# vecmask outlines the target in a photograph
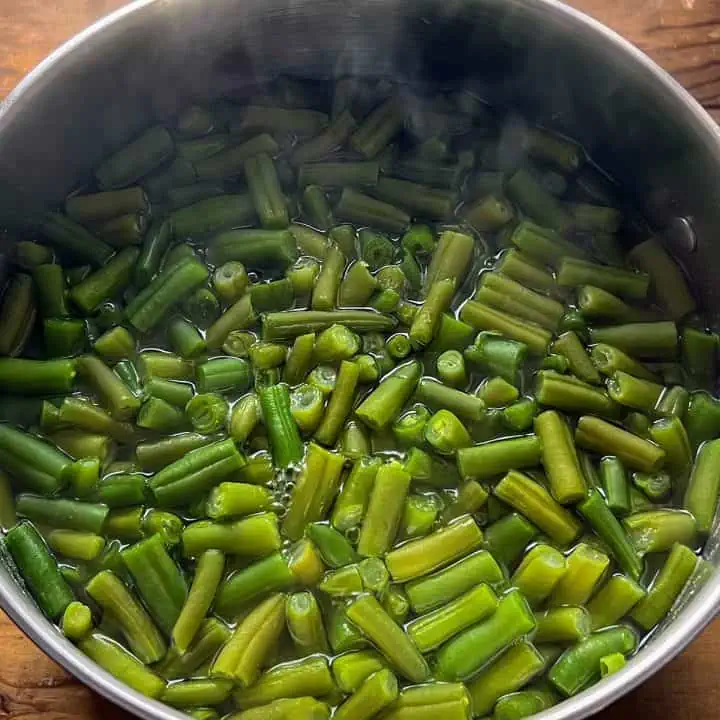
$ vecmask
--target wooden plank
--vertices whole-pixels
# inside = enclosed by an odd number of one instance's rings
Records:
[[[690,90],[715,118],[720,120],[720,0],[574,0],[570,4],[597,18],[639,46]],[[90,691],[45,656],[0,612],[0,646],[3,650],[3,660],[0,664],[0,718],[32,720],[127,720],[130,716]],[[689,649],[641,687],[596,717],[606,720],[634,720],[640,715],[660,720],[691,717],[720,718],[720,623],[714,622]],[[0,97],[4,97],[33,66],[65,40],[101,16],[124,4],[124,0],[0,0]]]

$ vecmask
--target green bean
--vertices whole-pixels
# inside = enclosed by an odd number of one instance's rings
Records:
[[[461,476],[465,479],[484,480],[503,473],[513,468],[531,467],[539,464],[541,457],[541,444],[539,438],[533,434],[523,437],[492,441],[466,448],[460,449],[457,455],[457,462]]]
[[[625,576],[617,574],[611,577],[594,596],[587,605],[587,609],[590,614],[593,631],[614,625],[626,615],[646,595],[646,591],[635,581]]]
[[[538,544],[527,553],[511,578],[511,584],[520,590],[533,608],[542,604],[550,595],[567,570],[566,560],[562,553],[549,545]]]
[[[252,685],[260,675],[260,667],[277,641],[284,626],[284,613],[285,597],[279,593],[271,596],[251,611],[237,626],[229,640],[215,657],[210,668],[210,676],[232,679],[242,687]]]
[[[246,178],[256,211],[263,227],[269,229],[282,229],[288,227],[289,221],[286,204],[271,157],[265,153],[258,153],[245,160],[244,167]]]
[[[494,613],[486,620],[466,630],[442,646],[436,655],[436,671],[439,677],[448,681],[461,680],[470,676],[490,659],[517,639],[535,628],[535,619],[522,595],[516,591],[512,591],[501,598]]]
[[[460,319],[478,330],[491,331],[505,336],[519,344],[526,345],[530,352],[540,355],[544,354],[550,341],[550,333],[542,328],[521,320],[507,313],[497,310],[477,301],[470,300],[462,308],[460,312]]]
[[[31,593],[44,613],[53,619],[58,619],[73,600],[73,593],[61,574],[55,559],[50,553],[42,538],[33,525],[28,522],[21,522],[8,531],[5,539],[6,545],[19,572]]]
[[[212,291],[206,288],[198,288],[185,299],[182,304],[183,312],[192,323],[205,330],[218,319],[221,313],[220,304],[217,298]]]
[[[600,454],[616,455],[625,464],[629,467],[644,472],[651,473],[657,471],[665,461],[665,451],[656,445],[601,419],[583,415],[578,421],[575,437],[576,442],[582,447]]]
[[[339,455],[327,451],[312,442],[308,449],[303,467],[298,477],[283,524],[283,532],[292,539],[299,539],[307,523],[322,520],[329,509],[338,487],[344,459]]]
[[[74,642],[79,642],[90,633],[93,627],[92,614],[90,608],[82,603],[73,600],[65,610],[61,619],[60,624],[63,633],[66,637]]]
[[[201,679],[197,678],[175,682],[167,686],[161,698],[164,703],[173,707],[183,708],[206,705],[218,705],[224,702],[229,696],[233,686],[230,681],[218,679]]]
[[[535,430],[542,446],[542,454],[543,464],[548,475],[551,491],[556,500],[562,504],[568,504],[576,502],[585,496],[587,489],[570,430],[558,413],[554,411],[546,411],[536,417],[534,423]]]
[[[534,715],[552,707],[556,702],[556,698],[551,692],[540,689],[529,689],[500,697],[495,705],[493,717],[497,720],[516,720]]]
[[[358,553],[362,556],[376,556],[384,554],[392,545],[399,526],[410,482],[410,475],[397,462],[382,466],[378,469],[369,499],[366,513],[362,525],[358,545]]]
[[[599,666],[601,658],[613,652],[618,652],[624,655],[629,654],[635,650],[637,643],[636,634],[626,626],[619,626],[592,635],[585,639],[569,650],[554,664],[549,673],[549,680],[562,694],[569,697],[575,694],[584,688],[586,684],[599,674]]]
[[[561,296],[563,291],[557,285],[552,275],[545,270],[532,259],[514,247],[503,254],[496,266],[497,270],[512,280],[540,293],[549,293],[555,296]],[[517,238],[523,238],[519,230]]]
[[[661,322],[637,323],[589,329],[592,342],[612,345],[620,350],[639,358],[657,358],[672,359],[676,356],[678,342],[676,325],[672,322],[666,320]]]
[[[186,600],[187,590],[182,573],[168,553],[160,535],[154,535],[149,538],[133,545],[122,551],[121,556],[123,561],[133,578],[135,586],[158,626],[166,635],[170,635]]]
[[[609,456],[601,459],[600,468],[603,489],[609,509],[616,514],[624,515],[630,511],[630,503],[628,479],[625,469],[620,459],[614,456]]]
[[[567,565],[566,570],[556,585],[549,601],[550,607],[556,607],[562,605],[583,605],[589,598],[610,565],[610,560],[604,552],[584,543],[579,543],[567,557]]]
[[[487,668],[483,670],[473,681],[468,688],[472,702],[473,712],[479,715],[487,715],[493,708],[500,697],[520,689],[543,670],[545,664],[542,656],[534,646],[528,642],[522,641],[509,649]]]
[[[610,376],[619,371],[621,371],[642,379],[655,382],[657,378],[653,373],[640,363],[627,355],[620,349],[604,343],[599,343],[594,345],[591,351],[591,358],[600,372],[605,375]]]
[[[519,169],[505,182],[505,189],[511,199],[518,204],[525,213],[539,222],[560,231],[568,229],[573,223],[572,217],[557,199],[548,192],[535,178],[530,172],[524,169]]]
[[[301,164],[298,175],[298,185],[302,187],[313,185],[324,187],[364,187],[377,185],[380,167],[378,161],[333,162],[315,162]]]
[[[649,275],[652,280],[654,294],[668,316],[674,319],[679,319],[694,310],[696,305],[683,274],[678,266],[656,238],[650,238],[634,247],[629,253],[629,258],[634,265]]]
[[[327,155],[336,148],[343,145],[349,138],[357,126],[354,119],[348,109],[344,111],[334,116],[332,122],[317,136],[297,146],[292,153],[291,162],[296,166],[319,159]]]
[[[414,611],[419,614],[436,608],[452,601],[480,583],[485,583],[496,587],[506,580],[500,567],[489,552],[480,550],[448,567],[425,578],[421,578],[412,581],[405,587],[410,604]]]
[[[85,322],[81,320],[73,320],[57,318],[48,318],[43,321],[43,338],[47,354],[51,357],[65,357],[77,355],[85,351],[87,340],[87,327]]]
[[[691,545],[694,541],[699,527],[693,515],[681,510],[667,509],[655,509],[642,512],[634,512],[624,520],[625,525],[629,532],[636,548],[640,554],[669,551],[676,542]]]
[[[79,647],[88,657],[117,678],[135,690],[149,697],[159,699],[165,690],[165,681],[150,670],[141,662],[115,642],[98,633],[93,633],[79,642]]]
[[[172,629],[172,639],[175,646],[181,654],[188,652],[201,627],[212,602],[221,579],[225,564],[224,555],[219,551],[210,549],[200,556],[191,588]]]
[[[302,655],[311,655],[315,653],[329,653],[329,646],[319,606],[313,594],[309,592],[299,592],[288,596],[286,603],[286,620],[290,634],[297,650]]]
[[[166,129],[161,126],[156,126],[146,131],[130,143],[110,156],[96,169],[95,176],[99,186],[103,189],[107,189],[126,186],[145,175],[164,162],[173,152],[174,144],[170,135]]]
[[[712,440],[703,444],[698,452],[688,486],[684,496],[683,506],[696,517],[698,533],[706,535],[710,532],[715,515],[715,511],[720,491],[720,475],[718,471],[717,457],[720,450],[720,441]],[[684,455],[685,459],[690,456]]]
[[[390,618],[373,596],[369,595],[361,595],[347,607],[347,617],[373,642],[388,661],[392,667],[396,667],[401,674],[414,682],[421,682],[427,679],[430,673],[427,664],[404,631]]]
[[[298,717],[305,717],[318,718],[318,720],[328,720],[330,713],[330,709],[327,704],[310,697],[301,697],[276,700],[266,705],[230,715],[231,720],[292,720]]]
[[[107,613],[116,621],[131,651],[144,663],[148,664],[160,660],[166,652],[166,645],[159,631],[145,610],[131,594],[119,578],[106,569],[94,576],[86,586],[87,592],[98,604]]]
[[[151,477],[149,483],[152,490],[158,500],[164,504],[171,505],[187,503],[193,496],[199,496],[217,484],[229,474],[237,470],[245,464],[245,460],[237,450],[231,439],[212,443],[204,447],[199,447],[184,454]]]
[[[219,549],[227,554],[240,555],[253,558],[266,556],[279,549],[280,542],[277,517],[272,513],[264,512],[234,522],[224,523],[201,520],[190,524],[183,531],[182,538],[185,555],[190,557],[199,555],[209,549]]]
[[[276,552],[232,574],[221,583],[216,597],[215,610],[222,617],[234,618],[247,603],[260,598],[270,593],[284,590],[294,585],[296,577],[285,559],[280,553]]]
[[[206,504],[206,512],[209,517],[215,519],[226,519],[234,516],[247,515],[271,509],[273,501],[271,492],[265,488],[250,484],[234,482],[224,482],[214,488],[208,497]]]
[[[485,545],[495,559],[502,563],[507,568],[512,568],[517,562],[530,542],[538,533],[538,529],[521,516],[515,513],[509,513],[492,522],[486,529],[485,536]],[[487,500],[489,506],[490,501],[497,498],[490,496]]]
[[[578,510],[590,524],[601,539],[607,544],[621,569],[637,581],[643,569],[643,564],[620,523],[615,517],[602,496],[597,490],[592,490],[587,499],[578,505]]]
[[[295,662],[276,666],[261,675],[257,682],[251,687],[238,689],[234,694],[234,702],[241,708],[259,707],[282,698],[296,698],[306,696],[324,697],[334,689],[334,682],[326,659],[322,657],[310,657]]]
[[[263,153],[275,154],[279,148],[277,143],[271,135],[264,133],[253,137],[246,141],[222,152],[214,153],[205,158],[195,160],[194,165],[199,180],[218,180],[242,174],[246,161],[258,154]]]
[[[420,376],[420,367],[417,362],[412,361],[399,367],[392,373],[383,379],[376,389],[366,397],[356,410],[357,416],[372,429],[377,430],[387,427],[395,418],[414,390]]]
[[[409,224],[410,216],[404,211],[388,203],[377,200],[346,186],[343,190],[339,200],[335,207],[335,216],[342,220],[362,225],[369,225],[382,231],[393,232],[402,232]]]
[[[40,311],[44,318],[52,318],[63,317],[69,315],[65,294],[66,279],[63,269],[59,264],[42,264],[34,267],[32,274]]]
[[[49,240],[51,244],[81,261],[85,261],[96,267],[101,267],[109,260],[113,253],[113,248],[80,225],[59,213],[51,212],[46,215],[40,228],[42,234]]]
[[[567,545],[576,538],[580,531],[580,525],[571,514],[556,502],[544,488],[529,477],[512,469],[494,489],[494,494],[524,515],[553,539],[561,545]]]

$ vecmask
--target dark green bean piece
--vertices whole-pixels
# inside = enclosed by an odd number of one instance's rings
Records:
[[[43,612],[52,619],[58,619],[73,600],[73,593],[60,573],[56,560],[50,553],[42,538],[30,522],[21,522],[8,531],[5,540],[6,545],[23,579]]]
[[[247,159],[244,166],[246,178],[255,209],[263,227],[269,229],[282,229],[287,227],[289,223],[286,202],[281,189],[271,157],[263,152]]]
[[[29,275],[19,273],[11,278],[3,295],[0,311],[0,354],[16,356],[22,352],[34,327],[36,315],[33,280]]]
[[[338,202],[335,207],[335,213],[338,218],[354,223],[364,225],[369,225],[383,231],[392,232],[401,232],[409,225],[410,217],[404,211],[394,206],[363,194],[349,187],[345,187]]]
[[[113,248],[109,245],[96,237],[83,227],[74,222],[60,213],[49,213],[45,216],[41,229],[42,234],[46,236],[51,243],[63,251],[82,261],[86,261],[96,267],[101,267],[109,260],[113,253]]]

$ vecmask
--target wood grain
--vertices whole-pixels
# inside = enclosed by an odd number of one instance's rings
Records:
[[[720,0],[573,0],[570,4],[590,14],[636,44],[688,88],[716,119],[720,121]],[[31,720],[127,720],[130,716],[90,691],[50,660],[15,627],[4,614],[0,613],[0,718]],[[603,720],[633,720],[641,715],[659,720],[682,718],[720,719],[720,622],[715,622],[689,649],[640,688],[597,716]],[[0,97],[4,97],[32,67],[69,37],[103,15],[124,4],[124,0],[0,0]]]

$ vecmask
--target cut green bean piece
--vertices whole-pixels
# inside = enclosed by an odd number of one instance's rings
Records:
[[[503,696],[495,704],[493,715],[494,720],[519,720],[523,718],[530,717],[552,707],[556,704],[556,698],[553,693],[540,689],[530,689]]]
[[[28,522],[21,522],[9,530],[6,536],[6,545],[22,578],[43,612],[52,619],[58,619],[74,599],[72,591],[61,574],[55,558],[51,554],[42,538],[33,525]]]
[[[392,666],[396,668],[403,676],[416,683],[426,681],[430,674],[427,664],[404,631],[391,619],[372,595],[362,595],[349,605],[346,612],[348,617],[376,646]]]
[[[436,656],[436,671],[440,678],[450,681],[461,680],[469,677],[496,654],[507,647],[513,642],[534,629],[536,624],[534,616],[521,594],[516,591],[511,591],[500,600],[496,610],[489,618],[465,631],[442,646]]]
[[[388,426],[395,418],[414,390],[420,377],[420,366],[416,361],[412,361],[399,367],[392,373],[384,378],[375,390],[365,398],[355,412],[364,423],[374,430],[379,430]]]
[[[92,660],[118,679],[137,691],[151,698],[159,699],[165,690],[166,684],[164,680],[150,670],[140,661],[115,642],[98,633],[94,633],[79,642],[79,648]]]
[[[415,396],[419,401],[439,410],[446,410],[468,421],[478,422],[485,416],[485,404],[480,397],[447,386],[430,378],[422,378],[417,386]]]
[[[615,517],[601,494],[596,490],[592,490],[588,498],[579,505],[578,509],[581,514],[590,524],[601,539],[607,544],[621,569],[636,580],[640,577],[643,567],[642,562],[621,524]]]
[[[206,615],[212,603],[223,574],[225,563],[224,555],[220,551],[211,549],[202,554],[198,561],[194,578],[189,593],[172,629],[172,639],[175,646],[182,655],[188,652],[202,625]]]
[[[485,530],[485,545],[495,559],[502,563],[508,569],[514,567],[528,545],[538,533],[538,529],[520,515],[516,513],[509,513],[491,523]],[[488,500],[493,499],[492,495]]]
[[[350,187],[345,187],[334,209],[336,217],[345,221],[360,225],[368,225],[382,231],[397,233],[402,231],[409,225],[410,217],[405,211],[387,203],[370,197]]]
[[[424,653],[437,648],[452,637],[478,622],[484,620],[496,610],[498,602],[496,595],[487,585],[480,584],[444,606],[428,614],[411,621],[407,626],[408,634],[420,651]]]
[[[625,576],[617,574],[611,577],[594,596],[587,605],[587,609],[590,615],[593,631],[614,625],[629,613],[634,606],[646,595],[646,591],[635,581]]]
[[[620,626],[593,634],[563,654],[559,660],[554,664],[549,673],[549,680],[562,694],[568,697],[577,693],[585,687],[587,683],[600,674],[600,659],[611,653],[618,652],[624,655],[629,655],[635,650],[637,643],[637,637],[631,629],[625,626]]]
[[[388,568],[395,582],[405,582],[433,571],[469,553],[482,543],[482,533],[471,516],[465,515],[447,526],[426,537],[415,540],[389,553],[386,558]]]
[[[529,551],[511,578],[511,584],[522,592],[532,607],[538,607],[551,595],[554,589],[567,570],[567,564],[565,556],[555,548],[545,544],[538,544]]]
[[[540,355],[545,353],[551,338],[550,333],[545,329],[506,313],[474,300],[469,300],[462,308],[460,312],[460,319],[478,330],[491,331],[497,333],[526,346],[530,352]]]
[[[583,416],[578,421],[575,437],[576,442],[583,448],[596,452],[602,455],[617,455],[626,466],[643,472],[652,473],[661,468],[665,461],[665,451],[658,446],[599,418]]]
[[[543,464],[548,475],[551,491],[556,500],[562,504],[574,503],[581,499],[585,496],[587,489],[570,429],[558,413],[554,411],[546,411],[536,417],[534,423],[535,430],[542,446],[542,452]]]
[[[634,265],[649,275],[652,281],[652,286],[653,293],[669,317],[678,320],[694,310],[696,305],[683,274],[679,267],[663,247],[658,238],[650,238],[634,247],[629,253],[629,258]]]
[[[354,527],[359,526],[366,511],[377,472],[381,462],[379,458],[361,458],[355,462],[353,469],[344,484],[340,494],[335,504],[331,520],[333,527],[342,532]]]
[[[667,321],[635,323],[590,329],[590,336],[593,342],[607,344],[638,358],[673,359],[677,353],[678,342],[677,329],[674,322]]]
[[[480,583],[486,583],[495,588],[505,582],[505,577],[501,568],[489,552],[481,550],[454,564],[427,577],[411,581],[405,588],[412,608],[416,613],[421,614],[450,602]]]
[[[387,552],[392,545],[398,530],[410,482],[410,475],[396,462],[381,466],[378,470],[368,502],[367,510],[361,528],[358,544],[358,553],[362,556],[378,556]]]
[[[524,515],[551,538],[563,546],[568,545],[580,534],[581,526],[574,516],[566,510],[554,500],[544,487],[534,481],[529,477],[512,469],[494,489],[494,494]]]
[[[94,576],[86,587],[88,593],[106,613],[110,614],[117,623],[131,651],[145,664],[156,662],[164,656],[166,651],[165,642],[147,612],[130,593],[120,579],[110,571],[106,570]]]
[[[468,687],[472,703],[473,712],[480,716],[485,716],[491,711],[500,697],[520,689],[542,671],[545,665],[544,658],[533,645],[526,641],[521,641],[506,651],[494,662],[477,676]],[[542,630],[539,624],[537,633]]]
[[[250,687],[237,689],[234,695],[234,702],[241,708],[257,707],[284,698],[288,699],[308,696],[323,697],[334,691],[334,683],[326,658],[316,656],[276,666],[261,675],[256,683]]]
[[[583,605],[589,598],[610,566],[610,559],[604,552],[584,543],[579,543],[568,556],[566,571],[557,583],[549,600],[549,606],[554,607],[562,605]]]
[[[457,460],[458,468],[463,479],[485,480],[504,473],[514,468],[534,467],[541,462],[541,441],[536,435],[528,435],[517,438],[502,439],[484,443],[467,448],[460,449],[457,454]]]
[[[684,497],[683,506],[693,514],[696,519],[698,532],[704,535],[709,534],[714,520],[720,489],[720,468],[718,459],[720,455],[720,440],[712,440],[703,444],[698,452],[688,486]]]
[[[694,516],[687,512],[681,510],[669,509],[653,509],[633,513],[624,519],[624,523],[638,552],[642,554],[669,551],[675,543],[690,545],[694,543],[698,529],[697,522]]]
[[[295,541],[300,538],[307,524],[324,519],[331,506],[339,485],[341,472],[344,464],[344,459],[341,455],[327,451],[314,443],[309,443],[304,464],[298,476],[290,501],[288,510],[283,520],[283,533]]]
[[[628,478],[624,467],[620,459],[614,456],[607,456],[602,459],[600,465],[600,473],[602,481],[602,486],[609,509],[617,515],[624,515],[630,512],[630,502]]]
[[[284,617],[285,597],[279,593],[271,596],[252,610],[238,625],[229,640],[214,659],[210,668],[210,676],[235,680],[241,687],[247,687],[255,682],[260,674],[260,667],[277,641],[284,627]]]

